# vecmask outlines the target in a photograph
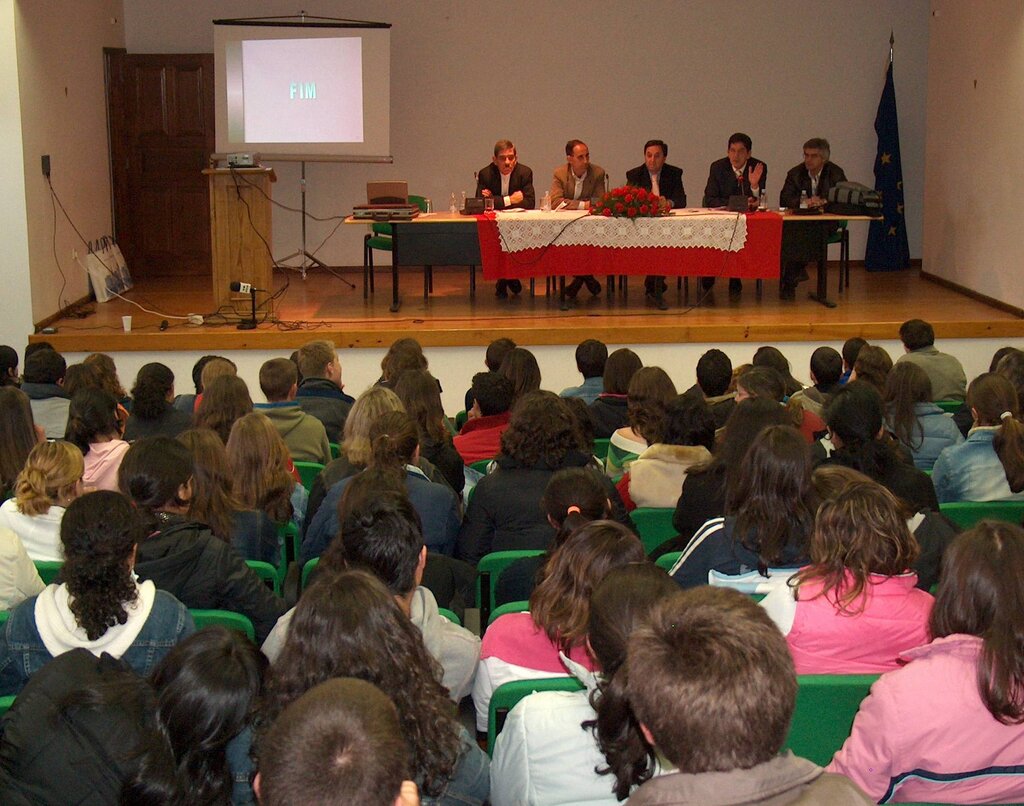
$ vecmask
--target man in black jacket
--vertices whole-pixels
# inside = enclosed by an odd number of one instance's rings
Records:
[[[669,199],[673,208],[681,208],[686,206],[686,197],[681,168],[666,163],[668,144],[661,140],[648,140],[644,147],[644,164],[627,171],[626,177],[627,185],[643,188]],[[645,279],[645,290],[648,295],[655,296],[659,299],[666,289],[665,277],[648,275]]]
[[[500,140],[495,143],[492,162],[478,172],[476,194],[478,198],[493,198],[495,209],[499,210],[511,207],[535,208],[535,195],[532,170],[528,167],[518,163],[515,145],[509,140]],[[522,285],[519,279],[507,280],[503,279],[498,281],[495,294],[500,298],[507,298],[509,289],[515,294],[521,293]]]
[[[316,340],[303,345],[298,352],[299,371],[303,379],[297,390],[295,401],[304,412],[317,418],[323,423],[330,442],[341,443],[345,419],[355,399],[343,392],[340,358],[332,341]]]

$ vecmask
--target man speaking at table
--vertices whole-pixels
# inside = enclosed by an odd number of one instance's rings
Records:
[[[788,171],[780,196],[780,207],[794,209],[800,206],[802,191],[808,195],[807,207],[813,209],[826,207],[829,190],[847,179],[843,169],[830,161],[830,144],[825,138],[811,138],[803,144],[803,162]],[[782,261],[780,283],[780,300],[794,300],[797,283],[807,279],[806,268],[807,258],[817,259],[820,248],[820,231],[809,225],[783,228]],[[834,230],[834,221],[829,227]]]
[[[605,189],[606,172],[599,165],[591,164],[588,146],[580,140],[574,139],[567,142],[565,147],[566,163],[554,171],[550,192],[552,209],[556,209],[564,201],[580,201],[580,206],[588,207],[591,199],[603,193]],[[591,275],[576,277],[566,289],[566,295],[574,299],[582,285],[586,283],[588,290],[595,296],[601,293],[601,284]]]
[[[528,167],[518,163],[515,145],[507,139],[495,142],[492,162],[478,172],[477,179],[476,198],[494,198],[494,207],[499,210],[514,207],[533,209],[535,205],[535,195],[532,170]],[[503,279],[498,281],[496,288],[496,297],[507,298],[509,289],[516,295],[522,291],[522,283],[519,279],[507,280]]]
[[[752,141],[748,135],[738,131],[729,137],[727,156],[711,164],[703,201],[704,207],[722,207],[727,205],[731,196],[744,196],[757,199],[767,180],[767,164],[750,156]],[[743,288],[739,278],[729,278],[729,292],[731,297],[738,296]],[[702,277],[701,282],[704,290],[708,290],[714,285],[715,277]]]
[[[626,180],[628,185],[642,188],[669,199],[673,208],[682,208],[686,206],[686,197],[681,168],[666,163],[668,147],[665,141],[655,139],[647,141],[644,147],[644,164],[627,171]],[[660,298],[667,288],[664,277],[658,276],[646,276],[645,281],[645,290],[648,295]]]

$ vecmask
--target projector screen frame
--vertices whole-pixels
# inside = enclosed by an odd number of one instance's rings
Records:
[[[216,125],[218,146],[227,145],[226,149],[218,148],[217,152],[211,155],[211,163],[216,163],[226,158],[226,154],[238,152],[257,152],[262,160],[271,161],[378,163],[388,164],[394,161],[392,154],[347,154],[339,152],[292,152],[278,143],[263,144],[251,142],[239,142],[231,139],[231,134],[225,134],[222,141],[219,132],[221,128],[229,132],[226,107],[218,102]],[[362,29],[391,31],[391,23],[316,16],[307,14],[303,11],[296,15],[238,18],[224,18],[211,20],[215,26],[266,28],[325,29]],[[215,85],[219,93],[227,91],[225,65],[217,63],[215,73]],[[390,92],[388,92],[388,105],[390,105]],[[388,120],[391,115],[386,111]]]

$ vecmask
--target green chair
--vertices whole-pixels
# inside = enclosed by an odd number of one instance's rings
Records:
[[[341,453],[341,449],[339,443],[329,443],[330,451],[332,459],[336,459],[340,457]]]
[[[476,606],[480,611],[480,625],[485,625],[489,623],[489,615],[496,607],[495,597],[497,583],[502,571],[514,562],[523,558],[537,556],[546,553],[542,550],[495,551],[482,557],[477,564],[476,599]],[[482,595],[484,590],[488,592],[487,596]]]
[[[574,692],[583,690],[584,686],[575,677],[559,677],[528,680],[519,680],[506,683],[500,686],[493,692],[489,705],[487,747],[488,755],[493,753],[496,737],[502,728],[509,712],[520,700],[533,693],[548,691],[557,691]]]
[[[593,444],[593,452],[595,457],[604,462],[608,453],[610,445],[610,438],[595,438]]]
[[[849,241],[848,222],[845,220],[837,222],[837,227],[829,237],[825,246],[837,243],[840,245],[840,260],[838,290],[841,292],[845,287],[849,288],[850,250]]]
[[[638,529],[645,552],[649,553],[663,543],[678,534],[672,523],[674,508],[646,508],[640,507],[630,513],[630,517]]]
[[[393,233],[392,226],[387,223],[372,223],[370,232],[364,238],[363,292],[364,299],[368,299],[368,292],[374,291],[374,277],[373,254],[374,249],[391,252],[393,247],[392,237]]]
[[[439,614],[443,616],[453,623],[459,626],[462,626],[462,621],[455,612],[448,609],[439,607],[438,610]]]
[[[784,747],[822,766],[827,764],[849,736],[854,718],[862,701],[879,675],[798,675],[798,689],[796,706]]]
[[[983,519],[989,519],[1008,522],[1020,525],[1024,519],[1024,501],[993,501],[991,502],[951,502],[939,504],[941,513],[949,518],[964,529],[968,529]]]
[[[255,631],[251,620],[243,614],[227,610],[213,609],[189,609],[198,630],[208,626],[219,625],[242,632],[251,640],[255,642]]]
[[[270,563],[262,561],[251,560],[247,560],[246,565],[251,569],[263,580],[268,583],[276,595],[281,596],[281,587],[282,581],[279,569]]]
[[[319,557],[315,557],[306,562],[302,569],[300,590],[305,590],[308,586],[308,581],[310,576],[318,565]]]
[[[488,617],[487,626],[489,626],[501,616],[512,613],[520,613],[529,611],[529,600],[523,600],[504,603],[491,611]]]
[[[2,627],[7,621],[10,615],[10,611],[5,610],[0,612],[0,627]]]
[[[299,555],[301,543],[301,539],[298,527],[290,520],[284,523],[278,524],[278,533],[281,544],[281,569],[282,581],[287,571],[287,568],[290,563],[296,561]]]
[[[64,561],[49,561],[35,560],[34,564],[43,582],[48,585],[54,582],[62,567]]]
[[[956,413],[964,405],[964,401],[952,400],[941,400],[934,403],[946,413]]]
[[[469,464],[470,468],[484,475],[488,474],[488,468],[494,460],[493,458],[484,459],[475,461]]]
[[[667,552],[656,559],[655,564],[667,572],[670,572],[672,568],[681,556],[683,552]]]
[[[468,414],[466,410],[459,410],[454,419],[454,424],[457,434],[468,421]]]
[[[321,463],[294,461],[293,464],[299,474],[301,483],[307,491],[311,490],[313,483],[324,467]]]
[[[13,705],[16,695],[7,695],[0,698],[0,716],[3,716],[10,708]]]

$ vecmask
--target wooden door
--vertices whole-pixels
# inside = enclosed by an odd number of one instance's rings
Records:
[[[166,276],[210,276],[211,270],[210,218],[206,178],[201,174],[215,148],[213,54],[134,55],[120,50],[106,50],[106,63],[115,232],[134,278],[148,278]]]

